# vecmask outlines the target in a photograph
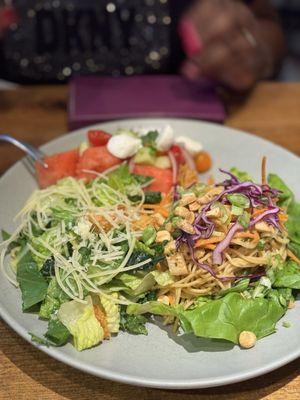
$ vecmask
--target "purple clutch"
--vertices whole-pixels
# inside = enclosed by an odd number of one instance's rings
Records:
[[[148,76],[118,77],[83,76],[72,78],[70,85],[69,110],[69,129],[75,129],[95,123],[116,119],[150,117],[169,117],[201,119],[219,122],[223,121],[225,117],[224,107],[217,95],[214,86],[206,81],[189,81],[180,76],[174,75],[146,75]]]

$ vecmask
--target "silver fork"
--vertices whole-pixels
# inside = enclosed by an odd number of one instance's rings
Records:
[[[29,161],[32,167],[33,167],[35,162],[39,162],[44,168],[48,168],[47,164],[44,160],[45,155],[42,151],[27,143],[16,139],[10,135],[6,134],[0,134],[0,141],[2,141],[10,143],[14,145],[26,153],[28,157],[28,161]]]

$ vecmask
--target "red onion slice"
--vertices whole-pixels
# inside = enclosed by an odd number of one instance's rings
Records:
[[[132,159],[131,157],[128,163],[129,172],[132,173],[133,173],[135,165],[134,158],[133,156]]]
[[[183,155],[186,163],[188,165],[190,169],[195,170],[196,170],[196,166],[194,160],[192,156],[186,149],[183,145],[178,146],[181,148],[182,152]]]
[[[177,181],[178,171],[177,163],[174,155],[170,150],[168,153],[169,160],[170,159],[173,176],[172,174],[172,182],[174,186],[177,185]]]

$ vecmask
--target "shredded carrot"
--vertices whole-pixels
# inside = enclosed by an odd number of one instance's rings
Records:
[[[156,212],[161,214],[162,216],[166,218],[169,216],[169,212],[167,209],[167,205],[171,203],[171,194],[169,193],[165,195],[164,195],[160,203],[156,204],[143,204],[142,206],[142,210],[152,210]]]
[[[204,247],[208,245],[220,242],[224,239],[225,236],[217,236],[206,239],[198,239],[195,244],[195,248],[202,247]]]
[[[288,215],[283,213],[279,213],[278,216],[279,220],[282,222],[286,222],[288,219]]]
[[[204,248],[210,250],[214,250],[216,247],[216,245],[214,244],[208,244],[204,246]]]
[[[175,302],[175,298],[172,294],[168,294],[167,296],[169,299],[169,304],[173,305]]]
[[[234,236],[234,238],[249,238],[255,240],[253,241],[258,241],[259,239],[259,234],[255,231],[251,232],[247,231],[243,232],[237,232]]]
[[[166,218],[167,216],[168,218],[169,213],[167,209],[159,204],[144,204],[142,207],[143,210],[149,209],[147,210],[152,210],[159,213]]]
[[[287,251],[287,255],[294,261],[299,265],[300,265],[300,260],[292,251],[288,249]]]
[[[214,243],[218,243],[223,240],[225,236],[221,235],[223,236],[212,237],[208,239],[198,239],[196,243],[195,244],[195,248],[201,247],[213,250],[215,247]],[[244,232],[237,232],[234,236],[234,238],[249,238],[254,240],[252,241],[259,241],[259,235],[256,231],[252,232],[246,231]]]
[[[268,210],[267,208],[263,208],[263,209],[254,210],[254,213],[253,211],[252,217],[255,217],[259,215]]]
[[[215,180],[213,176],[211,175],[210,175],[207,180],[207,184],[210,185],[214,185],[215,184]]]
[[[163,196],[162,200],[160,204],[165,206],[171,203],[172,201],[172,192],[170,192],[164,195]]]

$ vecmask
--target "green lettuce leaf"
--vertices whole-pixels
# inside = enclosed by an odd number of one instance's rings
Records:
[[[52,255],[50,250],[43,245],[40,240],[41,239],[48,244],[57,248],[57,246],[55,246],[55,242],[57,238],[57,229],[53,229],[46,231],[41,235],[38,237],[32,237],[30,241],[31,246],[38,252],[42,254],[44,256],[50,259]],[[33,253],[32,252],[32,257],[37,264],[40,270],[44,266],[45,259]]]
[[[52,346],[53,344],[57,346],[62,346],[67,343],[67,342],[71,336],[71,335],[68,329],[57,319],[51,319],[48,325],[48,329],[45,335],[45,337],[51,342]]]
[[[130,173],[128,164],[122,164],[116,169],[108,174],[108,180],[107,184],[112,188],[116,190],[123,192],[121,193],[126,193],[127,189],[127,187],[133,184],[134,184],[134,178]]]
[[[180,318],[182,328],[187,333],[193,333],[197,336],[207,338],[224,339],[237,344],[239,335],[243,330],[251,331],[255,333],[257,338],[261,338],[274,332],[276,323],[282,316],[285,312],[285,308],[281,306],[277,299],[271,298],[267,299],[263,298],[247,299],[243,298],[239,293],[230,293],[219,299],[201,302],[197,307],[191,310],[184,310],[181,306],[173,307],[157,302],[151,302],[143,304],[132,304],[127,307],[127,313],[135,315],[150,313],[157,315],[172,315]]]
[[[145,245],[149,247],[150,246],[155,242],[156,236],[156,231],[154,227],[153,226],[149,226],[145,228],[142,233],[142,240]]]
[[[6,231],[2,229],[1,232],[2,240],[5,241],[9,239],[10,239],[11,235]]]
[[[39,270],[37,265],[29,251],[17,262],[17,280],[20,286],[21,291],[22,295],[22,307],[23,311],[25,311],[44,300],[46,296],[48,287],[48,283]]]
[[[104,333],[102,328],[95,316],[92,301],[89,295],[85,300],[87,301],[87,305],[73,300],[69,302],[63,303],[58,311],[57,316],[61,322],[69,331],[73,337],[75,348],[79,351],[89,348],[98,344],[103,339]]]
[[[145,303],[139,304],[141,303],[132,304],[128,305],[126,310],[127,314],[132,315],[139,315],[149,313],[156,315],[165,316],[178,316],[178,311],[183,311],[183,307],[178,307],[176,308],[157,301],[151,301]]]
[[[163,271],[155,270],[150,273],[154,278],[157,284],[162,287],[167,286],[173,283],[174,283],[174,278],[170,273],[169,271]]]
[[[293,203],[294,197],[293,193],[279,176],[275,174],[269,174],[268,177],[268,184],[273,188],[280,190],[278,205],[281,206],[289,206],[289,205],[292,201]]]
[[[236,167],[232,167],[230,170],[230,172],[238,178],[241,182],[248,181],[253,181],[252,177],[246,172],[242,171],[241,171],[237,168]]]
[[[288,305],[289,301],[294,299],[292,292],[292,289],[288,288],[278,288],[276,289],[272,288],[267,294],[267,298],[275,300],[278,304],[286,309]]]
[[[288,244],[288,248],[295,254],[298,259],[300,259],[300,245],[296,243],[292,242],[291,242]]]
[[[220,299],[208,302],[197,308],[179,313],[179,317],[183,327],[186,332],[193,332],[196,336],[210,338],[224,339],[238,344],[238,338],[240,333],[245,330],[254,332],[258,339],[275,332],[275,323],[281,318],[285,311],[274,299],[254,298],[256,299],[246,299],[237,293],[230,293]]]
[[[300,245],[300,203],[298,203],[294,201],[289,205],[287,213],[288,213],[288,219],[285,225],[286,225],[288,232],[290,240],[295,243],[299,245]]]
[[[276,270],[275,275],[275,280],[273,284],[274,287],[288,288],[295,289],[300,289],[300,267],[297,263],[293,261],[289,261],[284,264],[283,268]]]
[[[39,315],[40,317],[45,319],[49,319],[52,314],[59,309],[60,305],[65,302],[69,300],[69,297],[62,291],[57,282],[55,278],[51,278],[50,282],[48,287],[46,296],[41,306],[39,311]]]
[[[226,289],[222,291],[219,293],[218,297],[221,297],[229,293],[236,292],[242,292],[246,290],[247,290],[248,287],[250,282],[250,279],[241,279],[241,280],[237,282],[238,283],[228,289]]]
[[[281,191],[279,195],[279,205],[287,207],[288,220],[285,224],[287,229],[290,240],[288,246],[295,255],[300,259],[300,203],[295,201],[293,192],[290,189],[282,180],[281,178],[271,173],[268,177],[268,181],[269,185]]]
[[[147,335],[148,333],[147,329],[145,325],[147,321],[147,318],[141,315],[131,315],[127,314],[124,308],[121,309],[120,328],[121,330],[133,334],[138,335],[140,334]]]

